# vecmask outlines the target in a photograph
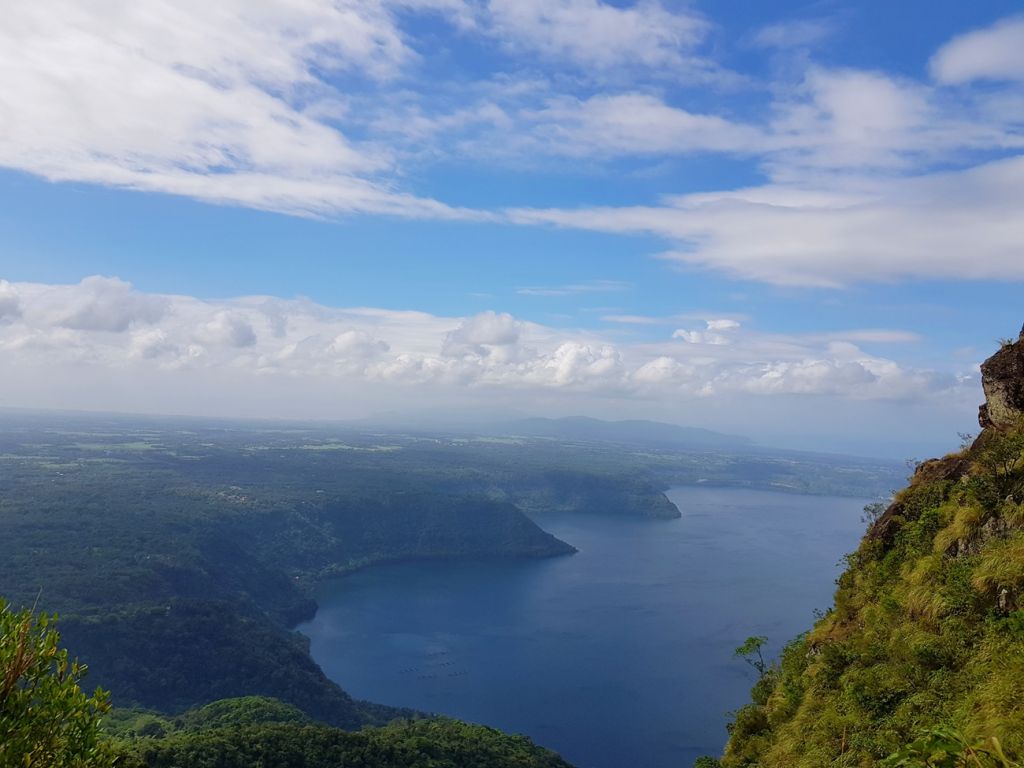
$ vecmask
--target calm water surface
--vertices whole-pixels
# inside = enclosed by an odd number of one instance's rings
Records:
[[[651,521],[584,515],[537,517],[539,525],[580,549],[577,555],[540,561],[484,563],[427,562],[376,567],[324,585],[318,595],[319,613],[299,629],[311,638],[313,655],[328,675],[356,697],[435,712],[522,733],[555,750],[581,768],[688,768],[698,754],[718,754],[726,738],[727,712],[745,703],[754,673],[732,657],[732,649],[751,633],[770,636],[774,649],[810,625],[813,609],[829,606],[841,556],[855,548],[863,527],[859,516],[865,500],[801,496],[745,490],[686,487],[668,492],[684,515],[677,521]]]

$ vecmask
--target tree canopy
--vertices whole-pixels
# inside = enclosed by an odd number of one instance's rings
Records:
[[[113,756],[100,731],[100,718],[109,708],[108,695],[99,688],[91,697],[81,689],[80,683],[87,670],[69,657],[67,651],[59,647],[60,636],[51,625],[55,617],[34,615],[30,610],[14,611],[0,598],[0,766],[20,766],[26,768],[103,768],[114,765]]]

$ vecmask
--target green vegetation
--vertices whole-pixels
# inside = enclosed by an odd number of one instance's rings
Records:
[[[51,627],[52,618],[45,616],[36,617],[29,610],[15,612],[0,598],[0,766],[21,766],[25,768],[105,768],[114,764],[110,744],[103,740],[100,729],[100,716],[109,709],[107,694],[99,689],[90,698],[78,686],[87,669],[70,659],[67,652],[59,647],[59,634]]]
[[[789,643],[776,663],[764,666],[750,703],[736,713],[721,766],[793,767],[872,766],[1010,768],[1024,751],[1024,424],[1003,428],[987,428],[969,448],[943,459],[921,464],[910,484],[881,515],[874,514],[870,530],[840,578],[833,608],[806,634]],[[758,637],[737,651],[755,663]]]
[[[190,731],[274,723],[312,724],[314,721],[297,707],[269,697],[248,696],[231,699],[223,699],[185,712],[176,716],[166,716],[157,712],[138,709],[113,709],[103,722],[106,733],[128,740],[144,737],[161,737],[175,731],[185,730]]]
[[[741,658],[758,672],[759,679],[764,677],[767,673],[768,669],[768,665],[763,656],[762,650],[768,639],[766,636],[750,636],[742,644],[734,650],[734,656]]]
[[[1007,757],[998,739],[994,737],[986,740],[972,742],[954,729],[943,727],[931,730],[909,745],[882,761],[881,765],[886,768],[1020,768],[1020,764]]]
[[[301,766],[305,768],[337,768],[341,766],[359,766],[367,768],[569,768],[569,764],[550,751],[537,747],[524,737],[507,735],[493,729],[445,719],[398,722],[384,727],[347,732],[325,726],[274,723],[175,733],[159,739],[140,739],[124,743],[119,764],[125,768],[251,768],[255,766]]]

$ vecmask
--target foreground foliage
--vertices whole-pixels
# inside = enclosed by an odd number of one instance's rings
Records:
[[[80,689],[79,682],[87,670],[69,658],[67,651],[59,648],[59,635],[52,627],[50,617],[33,615],[30,611],[15,612],[0,598],[0,766],[21,766],[25,768],[103,768],[113,765],[113,755],[100,730],[100,716],[109,709],[108,695],[99,689],[91,698]]]
[[[882,762],[883,768],[1020,768],[1020,764],[1007,757],[999,740],[995,738],[972,742],[953,729],[946,727],[933,729]]]

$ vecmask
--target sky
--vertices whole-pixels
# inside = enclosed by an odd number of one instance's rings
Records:
[[[716,2],[561,0],[121,0],[11,0],[0,36],[0,406],[296,419],[351,419],[385,412],[486,419],[501,414],[646,418],[749,435],[768,445],[897,457],[926,456],[956,448],[958,432],[976,431],[980,362],[1024,322],[1024,11],[1017,2],[720,0]]]

